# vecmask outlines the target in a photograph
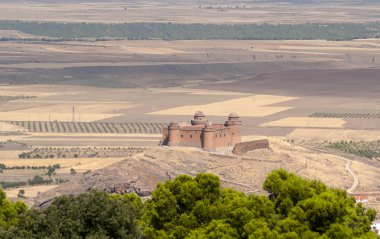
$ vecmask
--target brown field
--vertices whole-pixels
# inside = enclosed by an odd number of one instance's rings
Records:
[[[364,5],[359,3],[349,3],[345,1],[339,1],[329,2],[328,6],[324,3],[301,4],[281,3],[277,2],[273,3],[258,1],[241,2],[237,3],[231,0],[214,2],[196,3],[192,1],[171,1],[143,1],[145,2],[135,1],[94,2],[88,1],[79,3],[70,1],[63,3],[39,1],[28,2],[24,1],[8,2],[4,2],[0,3],[0,19],[13,20],[27,20],[73,22],[101,22],[105,23],[126,22],[165,22],[188,23],[261,23],[265,22],[276,23],[332,22],[365,22],[378,20],[379,5],[375,2],[368,2]],[[210,6],[214,9],[205,9]],[[217,9],[218,5],[221,9]]]
[[[84,85],[106,87],[151,88],[181,86],[192,87],[212,83],[228,83],[250,79],[267,73],[300,70],[305,69],[353,69],[380,68],[380,40],[362,40],[332,42],[328,41],[235,41],[231,40],[189,41],[147,41],[63,42],[56,43],[40,42],[0,42],[0,84],[23,84]],[[101,102],[91,101],[103,108],[108,108],[99,104],[107,104],[120,103],[126,105],[120,108],[135,106],[135,101],[124,102],[114,96]],[[52,96],[50,91],[40,92],[39,95],[51,95],[50,103],[45,99],[46,104],[42,105],[40,99],[33,99],[37,105],[35,107],[49,110],[49,104],[57,98]],[[59,100],[64,110],[70,111],[69,101],[63,99],[62,91],[54,93],[60,95]],[[28,91],[35,96],[35,91],[20,87],[9,93],[18,94]],[[70,87],[64,96],[80,93],[76,88]],[[274,95],[282,94],[277,86],[278,91]],[[107,113],[113,110],[111,106]],[[46,114],[40,116],[46,119]],[[1,87],[0,92],[5,93]],[[102,117],[98,115],[94,119]]]

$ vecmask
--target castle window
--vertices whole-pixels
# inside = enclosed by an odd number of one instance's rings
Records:
[[[221,133],[220,136],[221,137],[222,137]]]
[[[185,136],[181,135],[181,139],[182,138]]]
[[[234,135],[234,132],[232,132],[232,135]]]
[[[190,138],[192,138],[192,135],[190,135]]]

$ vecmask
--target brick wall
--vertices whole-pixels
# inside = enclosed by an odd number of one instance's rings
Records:
[[[233,153],[236,155],[241,155],[249,151],[251,151],[257,149],[269,148],[269,143],[268,139],[264,139],[262,140],[258,140],[246,142],[240,143],[235,145],[235,146],[233,149]]]

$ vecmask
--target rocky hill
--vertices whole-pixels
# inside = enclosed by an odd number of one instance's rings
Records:
[[[267,174],[274,169],[283,168],[289,171],[294,172],[303,177],[318,179],[333,187],[345,189],[351,189],[354,193],[361,190],[376,191],[376,187],[380,184],[380,180],[374,176],[379,173],[380,169],[360,163],[363,171],[351,170],[351,161],[345,157],[310,148],[295,145],[276,139],[270,139],[270,149],[255,150],[239,157],[223,152],[210,154],[197,149],[160,147],[149,149],[142,153],[105,168],[99,170],[46,192],[40,194],[35,198],[27,200],[30,206],[41,207],[48,204],[54,197],[64,194],[70,194],[74,195],[94,188],[113,193],[119,193],[134,192],[142,197],[148,196],[158,183],[172,178],[180,174],[196,175],[201,172],[209,172],[219,175],[223,186],[236,188],[247,193],[256,193],[263,194],[262,185]],[[354,176],[358,179],[359,183],[354,180]]]

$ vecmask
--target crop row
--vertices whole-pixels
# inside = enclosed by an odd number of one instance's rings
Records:
[[[376,114],[370,113],[362,113],[364,114],[358,113],[326,113],[316,112],[312,114],[308,117],[319,118],[364,118],[373,119],[380,118],[380,113]]]
[[[36,98],[36,96],[24,95],[17,95],[13,96],[5,95],[0,95],[0,102],[4,102],[18,100],[24,100],[34,98]]]
[[[147,148],[139,147],[83,147],[85,148],[77,147],[73,147],[69,148],[65,147],[40,147],[32,149],[32,151],[20,153],[18,157],[23,159],[36,158],[92,158],[125,157],[134,155],[140,153],[144,152]]]
[[[21,127],[26,129],[31,132],[35,132],[48,133],[50,132],[55,133],[101,133],[124,134],[142,133],[151,134],[159,134],[162,132],[162,128],[167,126],[167,124],[161,123],[124,123],[102,122],[59,122],[55,121],[51,122],[47,121],[12,121],[8,123]]]

